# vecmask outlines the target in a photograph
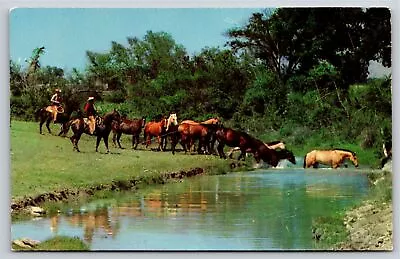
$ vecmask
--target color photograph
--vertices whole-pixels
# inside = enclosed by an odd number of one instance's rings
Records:
[[[366,251],[393,251],[392,162],[392,11],[385,7],[136,8],[35,8],[19,7],[9,11],[10,177],[10,249],[13,253],[49,251]]]

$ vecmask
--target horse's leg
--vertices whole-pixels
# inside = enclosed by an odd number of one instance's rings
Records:
[[[163,150],[165,151],[167,147],[168,136],[163,136],[165,137],[162,137]]]
[[[60,131],[58,135],[59,136],[61,136],[63,134],[64,130],[64,124],[65,123],[61,124]]]
[[[173,155],[175,154],[175,150],[178,140],[178,138],[175,133],[171,136],[171,150]]]
[[[147,134],[146,145],[146,149],[147,149],[151,142],[151,138],[150,133],[148,136]]]
[[[162,140],[163,140],[161,136],[157,136],[158,141],[159,145],[158,150],[164,151],[163,148],[162,144]]]
[[[204,145],[206,154],[208,154],[208,155],[212,154],[211,147],[210,139],[211,138],[207,137],[205,139]]]
[[[40,134],[44,135],[42,131],[42,125],[43,125],[45,121],[41,118],[39,127],[40,131]]]
[[[75,145],[75,134],[69,138],[71,139],[70,140],[73,146],[73,150],[76,150]]]
[[[75,147],[78,152],[80,152],[78,145],[78,143],[82,134],[83,133],[79,134],[78,134],[75,140]]]
[[[101,135],[97,135],[96,142],[96,152],[98,152],[98,147],[102,137]]]
[[[255,151],[253,155],[257,163],[258,164],[259,164],[261,160],[260,157],[259,152],[257,151]]]
[[[51,134],[51,130],[49,126],[49,125],[51,121],[51,120],[49,117],[46,121],[46,126],[48,130],[49,134]]]
[[[113,131],[113,136],[112,140],[115,147],[117,147],[116,141],[116,137],[117,133]]]
[[[219,154],[220,158],[222,158],[226,159],[226,157],[223,151],[224,145],[224,143],[223,142],[219,142],[218,147],[217,145],[217,150]]]
[[[211,151],[210,149],[210,154],[216,155],[217,153],[215,150],[215,148],[216,138],[214,134],[211,136],[210,142],[210,146],[209,144]]]
[[[202,153],[202,147],[203,143],[202,138],[201,136],[198,140],[197,153],[200,154]]]
[[[73,150],[77,150],[75,151],[80,152],[79,148],[78,147],[78,142],[81,136],[81,134],[75,134],[74,132],[74,135],[70,137],[70,139],[73,145]]]
[[[108,136],[110,135],[106,135],[102,137],[104,138],[103,139],[106,147],[107,153],[106,151],[107,155],[110,151],[109,152],[108,141]]]
[[[180,143],[186,155],[187,151],[187,147],[186,144],[187,140],[187,136],[183,134],[181,134],[181,136]]]
[[[189,146],[190,144],[189,151],[190,149],[193,153],[196,149],[196,143],[194,137],[192,137],[190,138],[190,142]]]
[[[241,152],[237,160],[240,160],[242,157],[244,162],[245,161],[246,155],[246,150],[241,148],[240,150]]]
[[[119,148],[123,149],[123,148],[120,143],[120,139],[122,134],[122,132],[118,132],[117,135],[117,141]]]
[[[132,136],[132,149],[135,149],[135,141],[136,137],[134,133]]]
[[[135,141],[135,147],[134,145],[133,149],[137,149],[137,145],[139,145],[139,134],[136,134],[132,136],[132,141]],[[132,144],[133,146],[133,143]]]

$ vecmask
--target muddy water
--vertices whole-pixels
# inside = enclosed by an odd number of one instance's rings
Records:
[[[358,170],[347,169],[341,170],[330,170],[326,169],[310,170],[287,168],[235,173],[218,176],[202,176],[186,179],[181,182],[143,189],[137,193],[120,192],[108,198],[94,201],[88,204],[72,205],[60,215],[31,220],[14,222],[11,228],[11,239],[26,237],[39,240],[45,240],[57,235],[77,236],[89,243],[92,250],[269,250],[314,249],[314,242],[312,238],[311,227],[313,219],[320,216],[328,216],[345,207],[350,206],[359,200],[367,193],[368,183],[366,176]]]

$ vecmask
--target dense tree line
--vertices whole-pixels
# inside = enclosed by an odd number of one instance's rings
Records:
[[[10,60],[11,116],[32,119],[35,110],[47,104],[54,87],[62,88],[66,103],[75,109],[82,105],[89,94],[95,94],[102,102],[99,109],[117,106],[122,112],[131,117],[145,116],[149,119],[175,111],[181,119],[191,119],[200,120],[217,115],[229,125],[261,135],[286,138],[294,144],[302,145],[310,134],[316,134],[323,138],[359,143],[364,147],[379,146],[383,138],[391,138],[391,78],[368,80],[368,66],[370,61],[378,61],[387,67],[391,67],[391,34],[390,11],[385,8],[283,8],[253,14],[243,27],[232,29],[226,32],[229,39],[224,49],[205,47],[200,53],[190,56],[182,45],[178,44],[169,33],[148,31],[144,38],[127,38],[127,43],[112,42],[110,50],[103,53],[87,51],[88,65],[83,73],[75,69],[66,76],[62,69],[54,67],[41,67],[27,75],[23,68]]]

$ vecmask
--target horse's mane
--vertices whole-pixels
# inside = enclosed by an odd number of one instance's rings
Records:
[[[103,122],[107,122],[108,123],[111,118],[112,121],[112,117],[115,115],[119,115],[120,116],[118,112],[119,111],[114,110],[113,111],[106,113],[103,117]]]
[[[337,150],[351,153],[353,156],[356,156],[356,153],[350,150],[346,149],[339,148],[335,148],[332,150]]]

